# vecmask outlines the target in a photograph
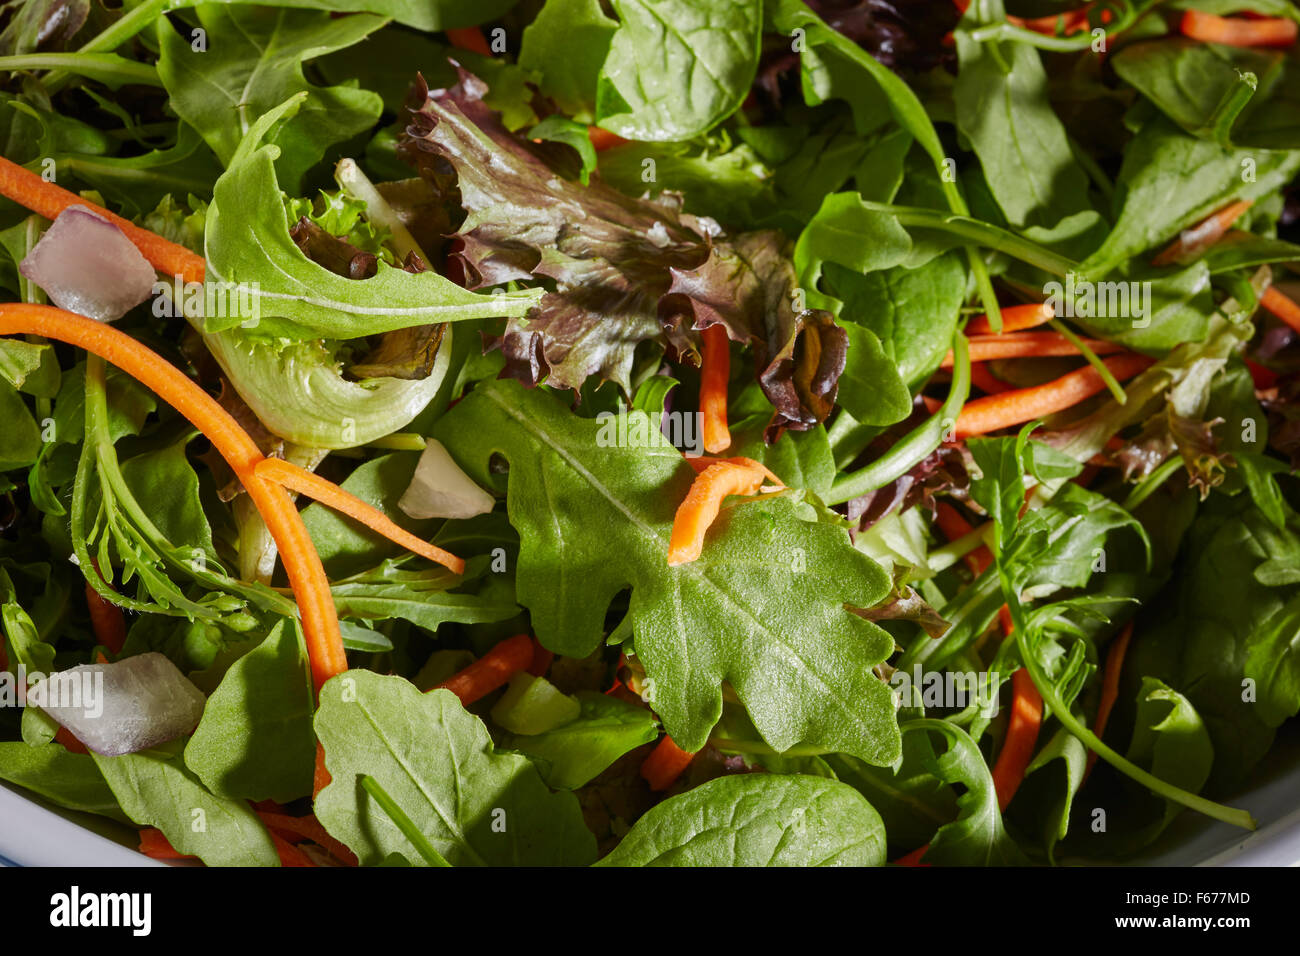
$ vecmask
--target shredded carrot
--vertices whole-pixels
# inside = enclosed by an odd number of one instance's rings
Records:
[[[1246,358],[1244,361],[1252,378],[1254,386],[1257,390],[1265,390],[1274,387],[1278,380],[1278,373],[1271,369]]]
[[[51,220],[70,207],[77,206],[85,207],[115,224],[157,270],[169,275],[179,276],[183,282],[203,282],[205,274],[204,258],[70,192],[0,156],[0,194]]]
[[[477,26],[472,27],[448,29],[444,31],[450,43],[454,47],[485,56],[492,57],[493,53],[481,29]]]
[[[333,483],[284,459],[264,457],[255,467],[256,474],[270,483],[278,484],[311,498],[367,526],[372,530],[409,550],[445,567],[457,574],[464,574],[464,560],[417,537],[399,526],[382,512]]]
[[[921,860],[929,849],[930,845],[928,843],[892,861],[893,865],[908,867],[924,867],[930,865],[921,862]]]
[[[695,478],[685,498],[676,512],[671,533],[667,561],[670,567],[694,561],[701,555],[707,530],[717,517],[724,499],[730,495],[754,495],[761,488],[765,475],[757,469],[728,462],[720,462],[708,467]]]
[[[84,590],[93,631],[99,644],[105,647],[115,655],[121,652],[126,638],[126,622],[121,608],[105,599],[98,593],[90,583],[86,581]]]
[[[992,773],[1000,809],[1005,810],[1024,778],[1025,772],[1032,757],[1042,719],[1043,702],[1026,668],[1021,667],[1012,675],[1012,709],[1005,737]]]
[[[975,529],[951,504],[945,501],[937,501],[935,509],[936,524],[946,539],[951,542],[963,537]],[[977,577],[984,572],[992,562],[992,554],[986,546],[981,545],[964,556],[964,560],[973,575]]]
[[[1177,239],[1154,258],[1152,264],[1158,266],[1170,265],[1200,254],[1220,240],[1233,225],[1254,203],[1249,200],[1240,200],[1223,207],[1196,225],[1182,231]]]
[[[1105,664],[1103,670],[1101,695],[1093,729],[1095,735],[1100,739],[1105,731],[1112,710],[1118,698],[1119,684],[1123,664],[1133,631],[1133,621],[1130,620],[1108,648]],[[1090,751],[1088,755],[1086,774],[1090,772],[1097,759],[1097,753]]]
[[[588,126],[588,137],[597,152],[628,143],[630,141],[598,126]]]
[[[300,610],[314,681],[318,689],[326,680],[348,669],[332,595],[321,562],[294,504],[284,489],[257,476],[256,465],[263,458],[255,442],[215,400],[162,357],[114,327],[46,305],[4,304],[0,306],[0,335],[32,334],[69,343],[97,355],[134,377],[176,408],[209,439],[238,477],[274,537]]]
[[[157,860],[174,860],[192,858],[176,850],[161,831],[155,828],[144,828],[139,831],[140,842],[139,851],[143,854]]]
[[[956,439],[961,439],[1028,422],[1034,419],[1067,409],[1104,390],[1106,386],[1099,372],[1089,365],[1044,384],[976,399],[966,404],[959,415],[955,428]],[[1106,359],[1105,364],[1116,379],[1123,380],[1134,376],[1152,364],[1152,360],[1142,355],[1126,354]]]
[[[995,333],[987,315],[981,314],[970,321],[967,326],[967,333],[972,334],[1002,334],[1030,329],[1043,325],[1055,317],[1053,307],[1048,303],[1009,306],[1002,308],[1002,328],[1000,332]]]
[[[285,868],[293,868],[316,867],[317,864],[312,861],[310,857],[279,834],[273,831],[268,831],[280,861],[281,866]]]
[[[1180,26],[1181,31],[1185,36],[1200,41],[1240,47],[1268,46],[1273,47],[1291,46],[1297,40],[1297,25],[1295,21],[1281,17],[1249,19],[1230,17],[1222,17],[1195,10],[1189,10],[1184,13]]]
[[[998,394],[1012,390],[1014,386],[996,377],[986,364],[978,363],[971,366],[971,380],[973,384],[986,394]]]
[[[723,458],[708,456],[697,456],[685,459],[697,475],[701,473],[714,464],[722,462],[749,468],[760,471],[772,484],[784,488],[786,484],[763,464],[755,459],[744,457],[733,457]]]
[[[1260,304],[1268,311],[1295,331],[1300,333],[1300,305],[1278,290],[1276,286],[1270,286],[1260,298]]]
[[[60,726],[54,735],[54,740],[70,752],[78,754],[87,754],[88,750],[84,744],[71,733],[66,727]]]
[[[332,778],[325,764],[325,755],[323,746],[318,739],[316,752],[313,776],[313,798],[319,795],[322,790],[331,783]]]
[[[969,356],[972,363],[1013,358],[1074,356],[1080,354],[1079,349],[1061,333],[1047,331],[1041,332],[1026,331],[991,335],[972,336],[969,340]],[[1108,355],[1123,351],[1123,347],[1104,340],[1082,339],[1097,355]],[[940,367],[949,368],[953,367],[953,355],[950,349]]]
[[[309,841],[320,846],[341,862],[351,866],[357,866],[357,858],[347,846],[330,836],[314,815],[298,817],[279,812],[255,810],[258,816],[270,831],[283,837],[290,843]]]
[[[520,634],[500,642],[488,653],[434,688],[450,690],[459,697],[463,705],[468,706],[505,684],[518,672],[525,671],[532,665],[534,658],[534,644],[529,636]]]
[[[665,735],[646,759],[641,763],[640,774],[648,783],[651,790],[660,791],[668,789],[688,767],[696,755],[686,752],[676,745],[670,736]]]
[[[730,371],[729,339],[725,328],[720,324],[713,324],[701,332],[703,343],[703,351],[699,400],[702,419],[703,444],[707,451],[714,454],[724,451],[731,445],[731,439],[727,418],[727,389]]]
[[[544,677],[552,664],[555,654],[541,645],[541,643],[534,637],[533,642],[533,657],[532,662],[526,669],[529,674],[535,677]]]

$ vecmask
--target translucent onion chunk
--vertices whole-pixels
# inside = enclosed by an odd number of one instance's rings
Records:
[[[20,272],[42,289],[53,303],[61,308],[103,322],[114,321],[150,297],[156,281],[155,269],[116,225],[86,207],[72,206],[61,213],[19,266]]]
[[[28,690],[28,705],[38,705],[89,749],[104,756],[118,756],[158,746],[193,731],[202,715],[206,698],[167,657],[159,653],[146,653],[117,662],[82,665],[51,675]]]
[[[456,463],[441,443],[434,439],[428,439],[410,484],[398,503],[399,508],[409,516],[415,518],[450,518],[463,519],[490,512],[494,505],[494,498],[474,483]]]

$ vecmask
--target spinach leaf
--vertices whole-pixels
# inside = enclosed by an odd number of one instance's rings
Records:
[[[638,747],[654,741],[658,735],[658,723],[649,709],[589,690],[578,694],[581,712],[577,720],[541,734],[533,735],[511,735],[504,739],[503,746],[527,755],[536,763],[543,778],[550,787],[561,790],[575,790],[585,785],[625,754]]]
[[[177,115],[200,133],[224,164],[229,165],[241,141],[257,118],[295,94],[306,93],[299,113],[279,126],[269,140],[281,149],[278,166],[281,180],[296,192],[305,173],[337,145],[373,126],[383,106],[377,93],[344,86],[323,88],[310,85],[303,75],[303,62],[362,41],[386,22],[381,17],[359,14],[335,19],[326,12],[212,3],[199,5],[194,11],[200,28],[206,32],[205,43],[196,50],[191,35],[181,35],[166,18],[158,21],[159,72]]]
[[[598,125],[628,139],[651,141],[683,140],[707,131],[737,109],[750,89],[757,68],[762,17],[762,0],[719,0],[703,5],[683,0],[612,0],[620,24],[611,41],[599,78],[596,117]]]
[[[597,863],[601,866],[880,866],[885,860],[885,829],[879,815],[859,793],[847,785],[826,778],[800,775],[745,774],[719,778],[656,805],[639,820],[615,850]]]
[[[305,648],[297,629],[282,619],[273,627],[264,641],[231,666],[214,693],[209,697],[201,720],[184,750],[185,763],[213,794],[233,799],[268,800],[285,803],[310,793],[315,755],[315,740],[312,728],[313,696]]]
[[[330,833],[351,847],[363,864],[373,864],[396,852],[413,861],[421,858],[397,826],[359,785],[362,775],[374,778],[451,865],[585,865],[595,858],[595,840],[584,825],[577,800],[571,793],[549,793],[533,765],[524,756],[496,752],[483,722],[465,711],[453,693],[441,689],[424,695],[404,679],[355,669],[332,679],[322,688],[315,726],[332,782],[316,796],[316,815]]]
[[[24,468],[34,464],[41,450],[42,442],[41,431],[21,395],[8,381],[0,380],[0,471]]]
[[[819,283],[825,263],[835,263],[859,274],[900,265],[911,248],[911,238],[894,217],[867,208],[856,191],[826,195],[820,208],[801,233],[795,247],[794,259],[795,269],[810,304],[816,307],[830,307],[819,291]]]
[[[114,757],[92,756],[125,814],[137,825],[155,827],[161,830],[173,847],[182,854],[197,856],[210,866],[278,866],[279,858],[269,834],[246,802],[218,797],[209,792],[184,765],[179,755],[169,756],[159,752],[147,751]]]
[[[49,743],[39,746],[32,746],[25,742],[0,742],[0,779],[24,788],[65,809],[92,813],[127,822],[114,795],[90,755],[71,753],[59,744]]]
[[[1157,776],[1193,793],[1199,792],[1209,777],[1215,754],[1206,726],[1187,698],[1154,678],[1144,676],[1138,696],[1133,735],[1127,754],[1128,759],[1147,767]],[[1184,808],[1167,800],[1162,819],[1142,833],[1141,842],[1153,840]]]
[[[852,548],[844,528],[808,521],[792,495],[733,507],[713,526],[701,560],[671,568],[666,559],[673,512],[694,477],[677,450],[642,417],[646,447],[620,447],[601,438],[607,426],[572,416],[554,397],[500,380],[477,387],[435,426],[435,435],[475,480],[487,485],[489,462],[498,453],[510,463],[507,512],[522,541],[517,574],[518,597],[543,644],[558,653],[583,658],[602,643],[607,605],[621,590],[632,587],[630,618],[637,653],[655,687],[655,707],[670,734],[685,750],[701,749],[722,708],[721,683],[729,680],[766,742],[779,751],[802,741],[880,764],[893,762],[899,747],[891,693],[870,669],[892,651],[893,641],[883,630],[847,612],[845,604],[870,608],[890,591],[887,576],[876,564]]]
[[[537,72],[541,78],[538,87],[544,94],[554,99],[562,111],[574,117],[590,117],[595,107],[598,81],[613,39],[619,28],[618,23],[605,15],[599,0],[548,0],[524,32],[518,62],[520,67]]]
[[[871,330],[851,322],[840,325],[847,332],[849,345],[845,368],[840,377],[837,403],[858,422],[865,425],[886,426],[906,419],[912,411],[912,398],[895,365],[885,352],[881,342]]]

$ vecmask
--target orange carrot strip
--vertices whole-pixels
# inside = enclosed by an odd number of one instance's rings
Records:
[[[702,552],[706,532],[718,515],[723,501],[729,495],[753,495],[761,488],[765,475],[756,469],[721,461],[707,468],[695,478],[685,498],[676,512],[671,533],[667,561],[670,567],[697,560]]]
[[[279,834],[273,831],[268,831],[274,845],[282,867],[290,868],[317,867],[315,863],[303,852]]]
[[[477,26],[472,27],[448,29],[444,31],[451,45],[457,48],[485,56],[493,56],[492,51],[481,29]]]
[[[715,454],[725,450],[732,444],[727,419],[727,390],[730,368],[729,338],[725,329],[721,324],[714,324],[702,331],[703,352],[699,401],[702,418],[703,443],[706,450]]]
[[[440,684],[437,688],[450,690],[460,698],[463,705],[468,706],[507,683],[513,675],[530,667],[534,658],[534,644],[529,636],[520,634],[498,643],[494,648],[481,658]]]
[[[1025,771],[1032,757],[1042,719],[1043,702],[1026,668],[1019,668],[1012,676],[1013,693],[1011,714],[1003,744],[992,772],[992,776],[1000,808],[1005,810],[1024,778]]]
[[[1048,303],[1007,306],[1001,310],[1003,323],[1001,333],[995,333],[987,315],[978,315],[967,324],[967,332],[971,334],[1002,334],[1024,330],[1041,326],[1055,317],[1052,306]]]
[[[209,439],[240,480],[274,538],[300,610],[315,685],[318,690],[325,681],[348,668],[329,584],[319,557],[298,511],[284,489],[257,476],[256,465],[263,458],[255,442],[214,399],[167,361],[126,334],[108,325],[49,306],[4,303],[0,308],[0,335],[33,334],[69,343],[97,355],[126,372],[174,406]]]
[[[976,399],[966,404],[959,415],[955,428],[956,439],[961,439],[1024,423],[1040,417],[1067,409],[1107,388],[1098,371],[1089,365],[1041,385]],[[1131,378],[1152,364],[1152,360],[1142,355],[1126,354],[1105,359],[1106,366],[1118,380]]]
[[[1300,305],[1278,290],[1276,286],[1270,286],[1260,298],[1260,304],[1268,311],[1295,331],[1300,332]]]
[[[712,465],[721,462],[740,466],[760,471],[771,483],[784,488],[786,484],[762,463],[754,459],[740,456],[723,458],[708,456],[697,456],[685,459],[692,468],[698,475]]]
[[[1133,631],[1133,621],[1130,620],[1108,648],[1103,673],[1101,695],[1093,729],[1095,735],[1101,739],[1107,725],[1109,717],[1118,697],[1119,683],[1123,664]],[[1097,753],[1090,751],[1088,755],[1086,774],[1090,772],[1097,758]]]
[[[1173,264],[1186,257],[1191,257],[1199,254],[1220,240],[1233,225],[1254,203],[1249,200],[1240,200],[1223,207],[1196,225],[1182,231],[1177,239],[1157,255],[1152,261],[1152,265],[1161,266]]]
[[[1057,357],[1080,355],[1078,348],[1064,336],[1056,332],[1037,332],[1027,331],[992,335],[972,336],[969,341],[969,354],[971,363],[1003,359],[1035,357]],[[1082,339],[1098,355],[1114,354],[1123,350],[1122,346],[1104,340]],[[953,367],[953,356],[950,350],[943,360],[942,368]]]
[[[331,783],[332,778],[325,764],[325,756],[323,746],[318,739],[316,751],[313,776],[313,798],[319,795],[322,790]]]
[[[72,734],[66,727],[60,726],[54,735],[54,740],[70,752],[78,754],[87,754],[88,750],[83,743]]]
[[[628,140],[612,132],[597,126],[588,126],[588,137],[597,152],[628,143]]]
[[[357,865],[357,858],[348,847],[330,835],[313,815],[298,817],[278,812],[257,810],[257,815],[272,833],[278,832],[288,840],[295,843],[307,840],[319,845],[337,859],[351,866]]]
[[[288,461],[277,458],[263,458],[256,466],[255,471],[258,477],[300,493],[367,526],[372,530],[407,549],[447,568],[457,574],[463,574],[465,566],[464,560],[417,537],[399,526],[382,512],[333,483]]]
[[[144,828],[139,831],[140,840],[139,849],[141,853],[154,859],[165,860],[171,860],[193,858],[176,850],[161,831],[155,828]]]
[[[921,860],[930,847],[928,843],[902,856],[893,861],[893,865],[908,867],[920,867],[929,866],[929,864],[922,863]]]
[[[641,763],[640,774],[648,783],[651,790],[660,791],[668,789],[688,767],[696,755],[686,752],[676,745],[670,736],[665,735],[646,759]]]
[[[935,511],[936,524],[946,539],[951,542],[965,536],[974,530],[973,526],[951,505],[945,501],[937,501]],[[973,574],[978,577],[992,562],[992,556],[987,547],[982,545],[964,556],[964,560]]]
[[[0,194],[52,221],[70,206],[83,206],[115,224],[158,271],[179,277],[185,282],[203,282],[205,274],[205,258],[140,227],[54,184],[0,156]]]
[[[121,608],[103,598],[90,583],[86,581],[84,589],[93,631],[99,644],[105,647],[115,655],[121,652],[126,638],[126,625],[124,616]]]
[[[1269,18],[1247,19],[1228,17],[1221,17],[1195,10],[1189,10],[1184,13],[1180,26],[1181,31],[1184,35],[1196,40],[1240,47],[1268,46],[1279,47],[1291,46],[1297,39],[1297,25],[1295,21],[1285,18]]]
[[[1243,358],[1245,363],[1251,375],[1254,386],[1257,390],[1264,390],[1274,387],[1278,380],[1278,373],[1267,367],[1259,364],[1247,358]]]
[[[533,642],[533,661],[526,669],[529,674],[535,677],[544,677],[553,662],[555,653],[543,647],[535,637]]]
[[[1012,390],[1014,386],[997,378],[985,363],[977,363],[972,365],[970,371],[972,384],[987,394],[998,394]]]

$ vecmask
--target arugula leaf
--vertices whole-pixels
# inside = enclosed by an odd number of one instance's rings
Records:
[[[1049,859],[1053,861],[1056,846],[1068,833],[1073,802],[1083,784],[1087,772],[1088,752],[1083,742],[1063,729],[1059,729],[1039,752],[1026,769],[1026,794],[1032,792],[1043,793],[1048,786],[1058,786],[1051,794],[1040,797],[1041,805],[1046,805],[1049,809],[1043,819],[1045,844]],[[1052,780],[1046,772],[1037,778],[1032,777],[1036,772],[1056,767],[1058,760],[1060,773]],[[1030,791],[1036,785],[1042,786],[1044,790]]]
[[[737,109],[750,89],[757,69],[762,21],[762,0],[716,0],[706,6],[683,0],[611,0],[620,23],[612,39],[599,77],[596,117],[597,124],[627,139],[651,141],[683,140],[707,131]]]
[[[658,723],[649,709],[593,691],[577,694],[582,709],[578,719],[542,734],[508,736],[503,741],[503,747],[525,754],[535,762],[543,778],[550,787],[561,790],[575,790],[587,784],[625,754],[656,739],[658,735]]]
[[[332,679],[322,688],[315,726],[332,782],[316,796],[316,815],[329,832],[353,849],[363,864],[376,864],[393,852],[415,861],[421,857],[395,824],[360,786],[361,776],[373,777],[451,865],[585,865],[595,858],[595,840],[584,825],[578,803],[570,793],[549,793],[532,764],[523,756],[495,752],[483,722],[466,712],[453,694],[441,689],[424,695],[404,679],[355,669]]]
[[[885,829],[878,813],[854,788],[830,779],[802,775],[744,774],[722,777],[660,803],[641,817],[614,851],[598,862],[597,866],[877,866],[885,862]]]
[[[312,728],[313,699],[310,674],[303,642],[295,627],[281,619],[262,643],[233,664],[205,705],[203,717],[184,750],[185,763],[213,794],[233,799],[266,800],[287,803],[310,792],[314,764],[315,740]]]
[[[279,167],[280,179],[296,192],[305,173],[336,146],[374,125],[383,105],[374,92],[341,86],[323,88],[310,85],[303,75],[303,62],[357,43],[385,24],[383,18],[362,13],[336,19],[325,12],[211,3],[195,7],[198,25],[208,34],[203,49],[194,49],[190,35],[181,35],[166,18],[158,20],[159,72],[177,115],[200,133],[224,164],[229,165],[242,139],[258,117],[297,93],[307,94],[297,115],[285,121],[268,140],[280,147]]]
[[[845,604],[870,608],[890,591],[887,575],[872,561],[853,549],[843,528],[802,520],[800,507],[789,497],[737,505],[717,522],[701,560],[672,568],[666,562],[672,515],[694,476],[679,454],[647,421],[647,448],[618,448],[600,440],[601,423],[575,418],[550,396],[501,381],[479,386],[439,422],[434,433],[469,474],[485,484],[491,456],[501,453],[510,463],[507,510],[522,542],[517,572],[518,599],[529,611],[539,640],[558,653],[584,658],[602,642],[607,604],[622,590],[632,586],[630,613],[637,655],[655,686],[654,705],[674,739],[687,751],[701,749],[722,708],[721,682],[730,681],[766,742],[779,751],[802,741],[879,764],[892,762],[899,747],[891,693],[870,669],[892,652],[893,641],[883,630],[844,611]]]
[[[519,614],[510,583],[492,577],[474,593],[453,591],[483,573],[488,564],[488,555],[479,555],[469,560],[465,575],[461,578],[444,569],[410,570],[401,568],[398,561],[386,561],[377,567],[337,581],[331,587],[338,613],[343,617],[376,621],[399,618],[435,632],[446,621],[473,624],[509,620]]]
[[[34,747],[25,742],[0,742],[0,779],[24,788],[65,809],[92,813],[127,822],[116,799],[90,755],[70,753],[62,745],[50,743]]]
[[[533,304],[541,292],[480,295],[464,290],[433,270],[413,274],[379,261],[376,276],[362,280],[343,278],[310,260],[292,240],[273,164],[280,147],[261,143],[274,124],[300,107],[304,93],[260,117],[249,130],[225,174],[217,182],[207,216],[205,243],[209,280],[242,284],[257,301],[261,319],[255,330],[258,335],[303,339],[318,338],[347,339],[418,325],[475,318],[521,315]],[[229,309],[226,316],[205,316],[205,331],[220,331],[250,321],[236,309]]]
[[[138,825],[155,827],[161,830],[173,847],[182,854],[198,856],[208,866],[279,866],[278,855],[268,833],[246,802],[213,796],[184,765],[179,754],[170,756],[158,752],[146,751],[114,757],[91,755],[126,816]]]
[[[1127,754],[1128,759],[1149,768],[1153,774],[1192,793],[1199,792],[1209,777],[1215,754],[1207,729],[1189,700],[1153,677],[1143,677],[1137,700],[1133,734]],[[1171,801],[1166,801],[1164,814],[1160,822],[1146,829],[1140,842],[1152,841],[1184,808]]]

